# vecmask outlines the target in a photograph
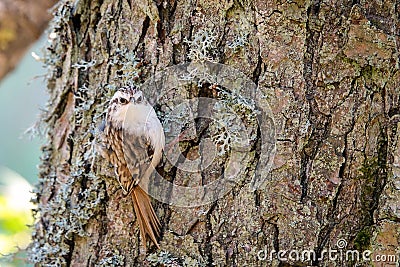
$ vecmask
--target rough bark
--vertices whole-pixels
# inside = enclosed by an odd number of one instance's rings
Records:
[[[376,254],[396,254],[400,240],[399,232],[400,120],[399,24],[400,4],[395,1],[167,1],[80,1],[63,1],[56,12],[52,27],[56,35],[49,47],[45,62],[49,68],[48,85],[50,100],[43,121],[48,133],[48,141],[44,147],[37,194],[38,218],[31,248],[31,260],[41,265],[92,266],[125,266],[148,265],[173,266],[304,266],[353,266],[356,261],[318,259],[329,247],[334,248],[340,239],[346,239],[348,249],[371,250]],[[160,252],[153,247],[145,254],[140,249],[139,234],[130,200],[124,197],[106,162],[93,152],[97,128],[103,117],[108,100],[116,88],[127,83],[141,84],[155,72],[176,64],[206,59],[236,68],[254,82],[270,106],[276,126],[276,152],[271,171],[264,170],[258,160],[262,152],[258,143],[260,136],[257,132],[249,133],[256,138],[248,152],[247,164],[240,180],[227,195],[208,205],[192,208],[182,208],[153,201],[163,226]],[[218,157],[211,170],[189,177],[164,161],[158,170],[167,179],[183,185],[209,182],[215,178],[212,173],[221,173],[227,158]],[[317,259],[309,261],[260,259],[260,250],[315,250]],[[200,141],[206,136],[200,134],[200,140],[181,142],[183,154],[188,158],[205,148]],[[213,88],[219,84],[210,84],[211,89],[192,88],[191,95],[213,97]],[[255,173],[266,181],[253,192],[249,185]],[[200,133],[209,126],[204,121],[195,126]],[[200,43],[194,40],[200,36],[205,36]],[[162,93],[148,90],[145,94]]]
[[[27,48],[35,41],[39,38],[51,19],[51,15],[47,10],[57,2],[56,0],[24,1],[3,0],[0,3],[0,80],[15,67],[24,54]]]

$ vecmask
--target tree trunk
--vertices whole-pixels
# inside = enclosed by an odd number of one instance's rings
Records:
[[[357,264],[381,264],[362,260],[362,253],[372,251],[371,260],[377,255],[396,255],[399,246],[400,108],[399,36],[400,32],[400,4],[395,1],[255,1],[92,1],[62,1],[51,25],[53,33],[44,59],[48,68],[49,105],[41,120],[48,137],[43,153],[37,190],[38,219],[30,248],[30,259],[39,265],[84,266],[307,266],[352,266]],[[168,145],[150,190],[156,212],[162,224],[161,249],[149,245],[146,252],[141,245],[136,219],[130,198],[125,197],[116,180],[113,170],[95,149],[101,124],[110,98],[117,88],[129,84],[139,85],[155,107],[164,126]],[[360,251],[359,259],[346,259],[347,250]],[[340,252],[332,260],[327,253],[330,248]],[[310,257],[301,258],[302,252],[312,250]]]

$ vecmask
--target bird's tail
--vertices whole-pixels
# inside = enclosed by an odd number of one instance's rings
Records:
[[[142,242],[146,249],[146,235],[148,235],[152,242],[159,248],[159,245],[157,241],[158,236],[159,238],[161,225],[153,208],[148,195],[145,191],[138,186],[135,186],[133,189],[131,194],[133,202],[135,212],[139,226]]]

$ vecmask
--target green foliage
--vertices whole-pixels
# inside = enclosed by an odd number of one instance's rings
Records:
[[[25,248],[30,241],[31,232],[27,224],[31,224],[33,222],[30,210],[30,206],[28,202],[25,209],[15,209],[14,200],[4,195],[0,195],[0,254],[0,266],[8,267],[9,266],[27,266],[25,261],[26,257],[25,252],[20,248]]]
[[[0,195],[0,210],[2,211],[0,214],[0,232],[7,235],[13,235],[23,231],[27,231],[27,225],[26,227],[27,222],[32,220],[29,210],[17,211],[15,210],[7,204],[7,200],[4,196]]]

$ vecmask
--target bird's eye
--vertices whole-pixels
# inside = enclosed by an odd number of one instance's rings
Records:
[[[142,102],[143,98],[142,96],[139,96],[136,101],[138,103]]]
[[[128,103],[128,100],[122,97],[120,97],[119,100],[120,104],[123,104],[124,105]]]

